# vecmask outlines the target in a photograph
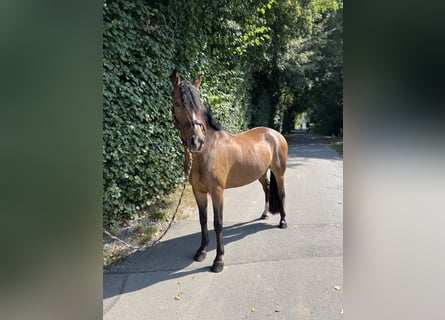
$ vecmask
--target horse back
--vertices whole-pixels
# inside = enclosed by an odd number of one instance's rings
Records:
[[[265,127],[257,127],[245,132],[232,136],[231,149],[223,151],[229,154],[230,160],[227,167],[231,167],[227,173],[226,188],[236,187],[250,183],[258,179],[266,173],[267,169],[272,168],[277,169],[284,174],[287,160],[288,146],[284,137],[278,131]]]
[[[284,162],[285,166],[288,154],[288,145],[286,140],[282,134],[275,130],[267,127],[257,127],[233,136],[233,139],[241,145],[245,147],[250,144],[254,144],[259,146],[259,148],[267,148],[270,150],[271,160],[278,160]]]

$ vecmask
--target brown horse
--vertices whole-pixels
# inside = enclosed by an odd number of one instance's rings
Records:
[[[284,137],[275,130],[261,126],[236,135],[229,135],[212,116],[210,109],[206,108],[200,98],[197,90],[201,83],[201,76],[193,82],[181,81],[177,72],[173,71],[171,78],[173,86],[173,106],[172,110],[174,123],[179,131],[184,145],[185,157],[185,170],[192,156],[192,167],[189,179],[199,210],[202,242],[194,257],[194,261],[202,261],[205,257],[209,240],[207,225],[207,193],[211,196],[214,213],[214,229],[216,233],[217,247],[217,254],[210,271],[217,272],[222,272],[224,264],[223,260],[224,248],[222,237],[223,219],[223,203],[224,189],[242,186],[257,180],[261,183],[265,194],[266,205],[261,217],[263,220],[268,217],[267,212],[280,213],[281,218],[278,228],[286,228],[284,204],[285,193],[284,188],[284,176],[288,153],[288,146]],[[270,184],[267,176],[267,170],[270,169]]]

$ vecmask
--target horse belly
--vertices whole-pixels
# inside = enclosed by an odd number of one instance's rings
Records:
[[[233,188],[243,186],[251,183],[263,176],[267,170],[267,166],[261,166],[255,165],[257,166],[247,166],[233,167],[230,171],[227,177],[226,184],[225,188]]]

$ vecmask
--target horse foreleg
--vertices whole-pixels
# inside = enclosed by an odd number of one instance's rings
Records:
[[[263,188],[263,190],[265,194],[265,207],[260,219],[268,219],[269,217],[268,213],[269,201],[269,180],[267,177],[267,170],[266,173],[260,178],[258,180],[261,184]]]
[[[209,240],[208,234],[207,221],[207,193],[199,192],[194,189],[193,191],[199,210],[199,216],[201,228],[201,244],[194,257],[194,260],[199,262],[205,259],[206,255],[207,248]]]
[[[214,228],[216,235],[217,246],[216,248],[217,254],[210,271],[218,273],[222,271],[224,266],[223,256],[224,254],[224,246],[222,237],[223,221],[223,196],[224,190],[221,188],[217,188],[212,194],[212,198],[214,213]]]

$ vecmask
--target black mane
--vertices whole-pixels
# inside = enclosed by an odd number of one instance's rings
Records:
[[[209,125],[214,129],[214,130],[219,131],[224,129],[222,125],[217,121],[216,120],[213,116],[211,109],[208,107],[206,107],[206,113]]]
[[[219,122],[214,119],[211,109],[203,104],[200,98],[197,90],[190,82],[186,81],[182,81],[180,85],[180,90],[181,98],[185,106],[190,107],[193,111],[197,113],[202,112],[207,118],[209,124],[214,130],[218,131],[223,130],[222,126]]]

